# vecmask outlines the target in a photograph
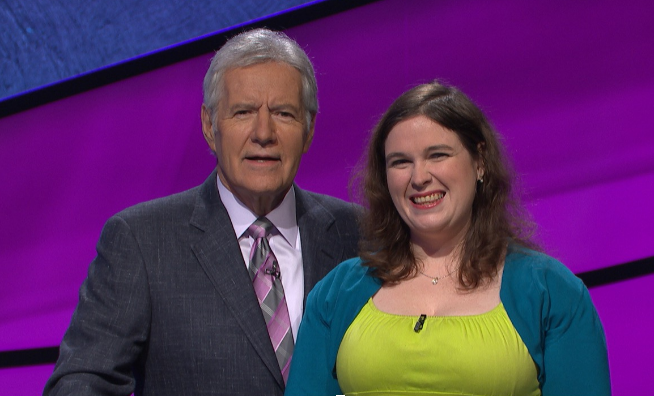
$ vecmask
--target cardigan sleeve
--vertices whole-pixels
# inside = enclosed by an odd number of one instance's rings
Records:
[[[331,309],[330,296],[335,292],[331,288],[338,269],[331,272],[315,286],[308,296],[305,310],[299,330],[293,355],[289,377],[284,396],[329,395],[336,395],[341,393],[338,383],[332,373],[330,354]]]
[[[328,396],[338,395],[342,393],[336,377],[335,368],[336,359],[341,341],[347,329],[368,299],[380,288],[381,284],[376,278],[371,277],[367,268],[361,265],[361,258],[352,258],[340,264],[315,286],[308,296],[304,315],[300,327],[294,352],[285,396]]]
[[[588,291],[583,282],[558,260],[530,249],[515,246],[510,249],[505,261],[500,296],[512,322],[528,349],[538,369],[538,378],[543,396],[607,396],[611,394],[607,350],[603,328]]]
[[[574,288],[566,290],[554,281],[550,285],[550,306],[549,315],[544,319],[545,335],[543,348],[544,380],[542,387],[543,396],[585,395],[592,396],[607,396],[611,394],[607,349],[604,333],[600,320],[587,289],[579,279],[574,276]]]

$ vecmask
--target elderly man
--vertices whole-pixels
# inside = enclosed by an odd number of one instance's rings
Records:
[[[60,349],[60,355],[54,373],[45,387],[44,395],[192,395],[282,395],[305,297],[314,284],[341,260],[355,255],[358,236],[353,205],[337,199],[304,191],[293,184],[300,160],[311,144],[317,107],[316,86],[313,68],[304,51],[284,34],[262,29],[245,32],[228,41],[215,55],[204,81],[204,101],[201,114],[204,137],[217,159],[217,168],[203,184],[189,191],[134,206],[112,217],[105,225],[88,276],[80,291],[80,300]]]

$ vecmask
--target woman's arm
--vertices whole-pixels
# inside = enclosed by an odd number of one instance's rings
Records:
[[[547,318],[544,343],[544,371],[545,375],[542,387],[543,396],[575,395],[602,396],[610,396],[611,392],[607,350],[603,328],[588,291],[582,283],[574,297],[567,300],[561,299],[555,299],[556,305],[551,305],[550,314]]]

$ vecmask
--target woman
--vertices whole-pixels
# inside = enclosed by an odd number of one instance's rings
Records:
[[[561,263],[537,251],[525,236],[525,224],[511,199],[510,178],[498,138],[479,109],[459,90],[435,82],[410,89],[393,103],[372,133],[363,180],[363,194],[369,209],[364,217],[360,257],[340,264],[309,295],[296,346],[286,395],[406,395],[410,394],[467,395],[610,395],[610,386],[606,347],[602,327],[585,285]]]

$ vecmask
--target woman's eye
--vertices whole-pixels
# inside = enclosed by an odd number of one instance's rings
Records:
[[[447,156],[447,154],[439,152],[437,152],[429,155],[429,158],[436,159],[438,159],[443,158]]]
[[[399,167],[407,164],[410,161],[403,159],[398,159],[390,162],[390,167]]]

